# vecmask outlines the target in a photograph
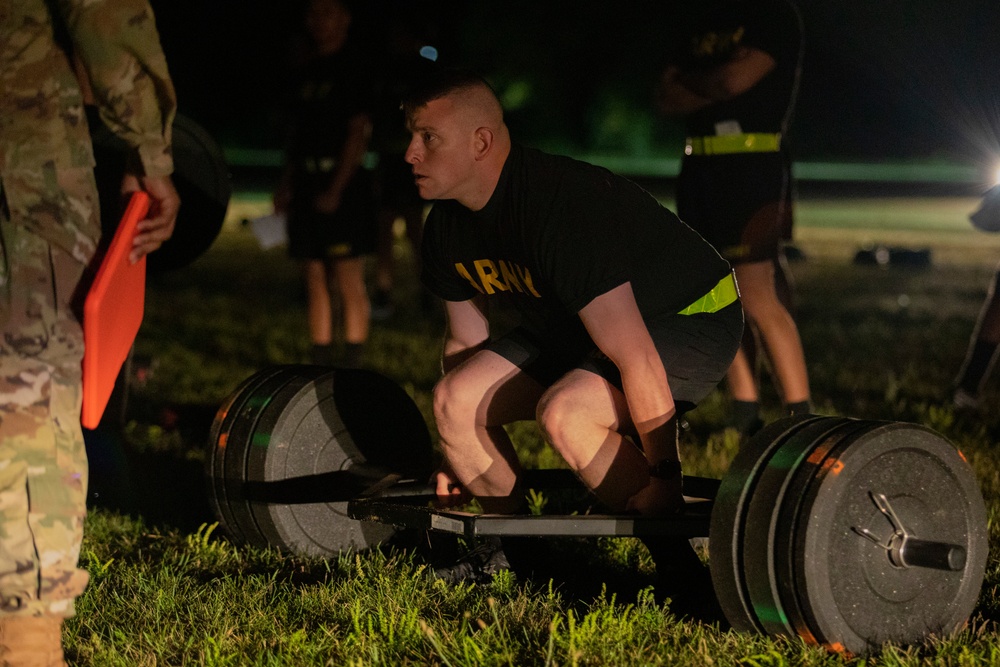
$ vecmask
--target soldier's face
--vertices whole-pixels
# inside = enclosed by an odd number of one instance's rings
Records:
[[[321,44],[342,39],[348,31],[351,21],[350,11],[338,0],[313,0],[309,5],[306,15],[306,26],[310,35],[317,43]]]
[[[406,161],[411,164],[416,184],[422,198],[427,200],[442,199],[454,199],[464,204],[475,185],[475,129],[466,119],[450,97],[442,97],[412,111],[407,123],[411,138],[405,157]]]

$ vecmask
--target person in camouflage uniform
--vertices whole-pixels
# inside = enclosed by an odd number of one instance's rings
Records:
[[[62,664],[61,620],[74,614],[74,602],[86,586],[89,574],[78,566],[86,504],[87,460],[80,420],[83,340],[79,317],[88,282],[82,278],[99,242],[100,226],[93,156],[80,87],[70,61],[79,62],[93,89],[103,120],[136,150],[122,192],[144,189],[152,196],[149,217],[140,223],[131,255],[132,262],[155,249],[171,235],[180,203],[171,179],[170,128],[177,103],[148,0],[3,0],[0,4],[0,362],[0,664]]]

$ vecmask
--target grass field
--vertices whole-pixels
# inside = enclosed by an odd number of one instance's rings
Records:
[[[643,547],[632,539],[553,540],[544,562],[552,577],[520,582],[501,576],[492,585],[453,588],[428,580],[422,550],[385,550],[318,560],[235,546],[213,524],[201,475],[207,418],[241,380],[268,364],[306,361],[305,307],[297,270],[278,248],[262,252],[240,220],[267,211],[266,197],[242,196],[235,199],[223,232],[211,250],[189,267],[149,279],[146,317],[135,348],[141,378],[134,383],[122,430],[90,442],[95,493],[81,560],[93,579],[67,629],[68,657],[80,665],[843,665],[971,665],[1000,663],[1000,568],[991,557],[982,594],[969,627],[954,637],[930,638],[919,647],[890,647],[866,660],[851,660],[792,639],[746,635],[710,624],[678,620],[653,590],[651,563]],[[935,428],[961,448],[974,467],[987,504],[992,547],[997,545],[996,517],[1000,509],[1000,413],[958,414],[948,404],[948,387],[962,359],[971,328],[1000,253],[1000,239],[972,230],[966,220],[977,201],[966,198],[799,201],[796,243],[807,259],[791,264],[797,291],[796,313],[806,350],[816,410],[823,414],[917,422]],[[397,313],[373,327],[367,364],[403,385],[430,422],[430,391],[436,378],[441,314],[421,315],[407,246],[398,244]],[[691,414],[683,442],[686,473],[721,477],[738,442],[725,427],[727,401],[718,391]],[[931,249],[931,266],[855,265],[853,253],[869,244]],[[528,426],[514,430],[527,466],[557,466],[556,457]],[[767,415],[778,414],[773,388],[764,385]],[[998,406],[1000,382],[988,385],[985,405]]]

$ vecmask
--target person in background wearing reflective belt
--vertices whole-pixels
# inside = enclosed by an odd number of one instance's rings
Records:
[[[311,44],[295,94],[293,123],[283,176],[274,197],[275,212],[287,214],[290,257],[302,261],[308,304],[308,319],[312,363],[355,368],[362,365],[364,348],[369,333],[371,309],[365,281],[365,256],[376,251],[376,203],[370,172],[362,166],[371,135],[371,82],[363,64],[348,40],[353,13],[345,0],[312,0],[307,7],[305,22]],[[334,291],[339,295],[342,308],[344,352],[340,360],[334,358],[333,333]]]
[[[803,50],[801,20],[797,9],[787,0],[707,0],[679,3],[675,34],[670,37],[675,51],[668,55],[657,90],[657,103],[663,114],[684,116],[687,140],[677,187],[678,216],[707,238],[734,266],[748,325],[744,344],[726,378],[733,401],[733,425],[747,435],[760,428],[758,375],[756,365],[754,331],[767,354],[788,415],[811,410],[807,367],[797,327],[780,293],[781,249],[791,221],[791,178],[787,134],[797,95]]]
[[[436,477],[437,493],[444,498],[467,490],[489,513],[518,513],[527,511],[517,454],[504,426],[515,421],[537,420],[546,438],[609,510],[659,516],[675,514],[684,508],[676,416],[693,407],[720,383],[739,345],[744,322],[730,265],[708,243],[638,186],[599,167],[513,144],[495,93],[484,80],[469,72],[441,70],[418,85],[404,103],[411,140],[406,154],[422,198],[434,201],[422,242],[422,281],[445,302],[447,322],[443,351],[443,376],[434,389],[434,414],[446,462]],[[711,597],[711,584],[686,538],[650,545],[662,585],[696,605]],[[435,573],[448,581],[480,581],[506,566],[532,560],[530,550],[506,537]]]
[[[0,665],[63,665],[61,622],[75,613],[75,601],[87,584],[89,574],[78,566],[85,517],[88,464],[81,425],[83,336],[79,315],[86,288],[84,274],[95,253],[101,230],[92,150],[81,91],[70,62],[74,57],[84,66],[105,123],[134,149],[121,192],[144,189],[153,201],[148,219],[140,222],[130,258],[134,261],[158,248],[172,233],[180,203],[170,176],[173,170],[170,130],[176,104],[153,14],[146,0],[5,0],[0,6],[0,323],[3,335],[0,339]]]

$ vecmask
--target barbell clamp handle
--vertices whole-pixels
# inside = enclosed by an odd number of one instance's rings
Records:
[[[879,547],[886,550],[890,550],[892,548],[884,543],[873,533],[868,528],[862,528],[852,527],[852,530],[857,534],[867,539]]]
[[[889,520],[893,527],[895,535],[906,540],[909,534],[889,502],[885,494],[879,493],[869,492],[870,497],[877,508]]]

